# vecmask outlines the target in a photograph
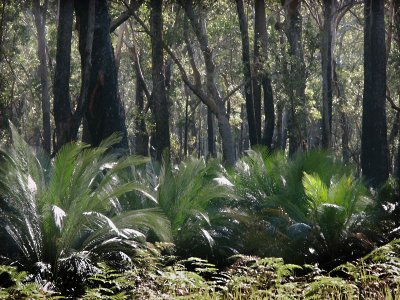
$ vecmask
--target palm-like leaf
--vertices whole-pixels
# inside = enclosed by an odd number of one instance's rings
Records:
[[[119,174],[132,164],[143,160],[131,157],[120,159],[118,154],[109,150],[112,145],[119,141],[119,135],[112,135],[97,148],[90,148],[84,144],[72,143],[64,146],[57,155],[47,170],[40,163],[33,151],[23,140],[12,125],[13,145],[12,150],[2,153],[3,163],[0,179],[0,190],[2,198],[0,209],[2,220],[10,236],[19,247],[27,265],[40,261],[50,263],[55,271],[60,260],[79,252],[87,252],[105,253],[109,251],[144,247],[147,232],[152,231],[162,240],[170,240],[169,223],[158,209],[137,210],[123,212],[119,200],[122,195],[134,191],[138,191],[155,201],[147,187],[135,182],[127,182],[120,179]]]
[[[333,177],[328,187],[317,174],[311,175],[304,172],[303,183],[304,189],[310,204],[310,214],[315,223],[319,226],[323,235],[329,251],[335,251],[340,244],[347,235],[353,224],[356,219],[356,215],[364,211],[367,205],[371,204],[371,200],[368,196],[368,191],[361,181],[356,179],[352,176]]]
[[[211,246],[213,245],[213,239],[210,233],[210,222],[208,213],[208,209],[213,202],[218,199],[234,197],[232,191],[229,181],[225,177],[220,174],[222,168],[216,160],[207,164],[203,159],[190,158],[173,169],[170,163],[166,162],[162,166],[157,189],[157,197],[160,208],[164,211],[171,223],[174,240],[178,248],[182,250],[190,245],[194,247],[196,243],[204,241]]]

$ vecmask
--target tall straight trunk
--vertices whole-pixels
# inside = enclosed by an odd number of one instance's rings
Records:
[[[272,142],[275,125],[275,116],[273,94],[271,80],[267,74],[263,74],[262,84],[264,95],[263,94],[264,104],[265,124],[263,133],[262,144],[266,146],[269,151],[273,150],[272,149]]]
[[[51,150],[51,140],[50,117],[50,97],[49,93],[48,70],[47,65],[46,42],[45,26],[46,20],[46,16],[48,0],[45,0],[43,7],[40,4],[40,0],[33,0],[32,5],[35,22],[37,33],[37,37],[38,47],[37,51],[40,64],[39,65],[39,73],[41,85],[42,114],[43,136],[43,147],[46,152],[50,154]]]
[[[283,138],[283,109],[284,107],[282,103],[278,103],[277,106],[277,120],[276,133],[277,131],[276,138],[276,143],[274,147],[276,149],[282,150]]]
[[[302,18],[300,13],[301,5],[301,0],[286,0],[285,4],[286,14],[286,33],[289,44],[289,55],[291,58],[289,77],[289,94],[290,110],[288,124],[289,146],[289,155],[292,156],[300,147],[304,148],[307,144],[306,125],[305,90],[306,84],[305,67],[302,40]]]
[[[214,129],[214,125],[213,114],[210,108],[207,107],[207,124],[208,144],[208,155],[211,157],[216,157],[215,140]]]
[[[262,128],[261,125],[261,102],[262,93],[261,78],[261,74],[263,66],[264,59],[263,58],[262,48],[263,38],[262,33],[265,27],[266,29],[265,12],[261,9],[265,5],[263,0],[256,0],[254,6],[255,4],[254,30],[254,69],[253,92],[254,109],[256,129],[257,137],[257,141],[261,141]]]
[[[72,35],[73,13],[73,1],[61,0],[63,1],[59,1],[59,14],[57,32],[57,40],[56,61],[53,90],[54,94],[54,105],[53,109],[56,133],[55,149],[52,151],[57,152],[63,145],[72,140],[71,132],[72,112],[71,107],[69,86],[71,69],[71,43]]]
[[[189,117],[188,113],[189,107],[189,93],[186,88],[184,88],[185,92],[185,115],[184,134],[184,156],[187,157],[188,153],[188,139],[189,121]]]
[[[241,31],[242,47],[242,55],[243,71],[245,83],[244,87],[245,89],[245,99],[247,114],[247,118],[249,129],[249,137],[251,145],[253,146],[259,143],[255,118],[254,106],[253,97],[252,80],[250,60],[250,50],[248,30],[248,24],[244,9],[243,0],[236,0],[240,31]]]
[[[333,24],[332,20],[334,4],[335,0],[323,0],[324,10],[324,17],[323,36],[321,48],[322,66],[322,92],[323,96],[322,109],[322,147],[325,149],[329,149],[331,146],[332,124],[332,28]]]
[[[135,103],[137,114],[135,121],[135,136],[134,153],[138,155],[148,156],[148,145],[149,137],[147,133],[145,120],[144,115],[144,89],[143,84],[139,77],[140,76],[136,76],[136,86]],[[135,68],[136,71],[139,68]]]
[[[235,161],[234,144],[230,125],[224,102],[217,87],[216,68],[213,60],[212,53],[208,43],[208,37],[206,24],[203,16],[200,16],[194,13],[192,0],[188,0],[184,4],[185,11],[190,21],[200,46],[201,51],[202,51],[205,64],[206,76],[206,84],[208,92],[215,102],[217,109],[217,119],[219,131],[222,141],[222,145],[223,159],[226,164],[230,166],[234,165]]]
[[[275,117],[273,97],[272,87],[268,72],[265,68],[268,56],[268,50],[267,46],[268,42],[268,36],[264,0],[255,0],[254,6],[255,10],[254,29],[254,58],[255,80],[253,81],[254,93],[255,112],[258,136],[258,141],[264,145],[266,145],[269,150],[271,150],[272,140],[275,123]],[[263,99],[265,119],[264,130],[262,130],[261,117],[261,96],[263,93]]]
[[[150,26],[151,34],[152,56],[152,75],[153,87],[151,103],[151,107],[155,121],[155,131],[151,141],[152,147],[156,153],[153,153],[154,158],[158,161],[162,161],[163,151],[170,148],[169,112],[165,83],[164,65],[163,44],[163,34],[162,36],[163,24],[162,10],[163,0],[151,0],[150,4],[151,8]]]
[[[385,106],[386,102],[386,58],[385,35],[384,8],[384,0],[365,0],[365,6],[364,11],[365,17],[364,40],[364,82],[363,105],[362,128],[361,151],[361,161],[362,173],[373,187],[377,187],[384,183],[387,179],[389,174],[386,114]]]
[[[400,49],[400,0],[393,0],[394,4],[394,23],[395,25],[394,32],[398,49]],[[398,143],[397,156],[395,160],[395,175],[397,179],[397,182],[400,183],[400,134],[398,134]],[[400,84],[398,80],[398,85],[397,85],[399,97],[399,104],[400,102]],[[400,117],[397,119],[399,128],[400,128]],[[397,62],[398,65],[400,65],[400,57]]]

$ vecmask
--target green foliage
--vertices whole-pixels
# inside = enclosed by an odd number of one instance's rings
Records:
[[[5,266],[0,266],[0,298],[3,299],[57,299],[61,298],[54,295],[56,293],[46,290],[38,284],[34,282],[29,282],[26,280],[29,275],[25,272],[18,272],[15,267]]]
[[[12,125],[13,144],[10,150],[2,152],[2,168],[0,176],[1,203],[0,210],[2,217],[2,223],[12,241],[17,245],[21,255],[21,263],[29,269],[37,262],[49,263],[54,276],[65,261],[76,261],[76,272],[79,273],[79,267],[92,271],[92,267],[86,268],[94,254],[101,256],[111,252],[124,251],[131,254],[137,249],[146,248],[146,233],[151,230],[159,240],[170,240],[169,223],[158,208],[153,208],[123,211],[118,199],[122,195],[128,192],[139,191],[150,197],[150,193],[147,188],[135,182],[121,182],[118,174],[138,160],[134,158],[119,158],[119,154],[108,150],[120,137],[114,135],[102,142],[98,148],[90,148],[86,145],[74,143],[64,146],[52,162],[43,163],[17,132]]]
[[[201,248],[208,245],[209,249],[214,246],[214,240],[210,232],[212,226],[208,212],[208,210],[215,200],[235,197],[231,189],[231,185],[227,179],[220,174],[221,167],[216,160],[206,164],[203,159],[191,158],[174,167],[167,161],[163,163],[158,181],[157,192],[157,196],[158,204],[170,221],[175,244],[178,250],[190,253],[197,247]]]

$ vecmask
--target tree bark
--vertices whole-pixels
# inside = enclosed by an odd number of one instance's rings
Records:
[[[169,116],[169,110],[166,92],[164,68],[163,41],[163,36],[162,34],[163,26],[162,7],[163,1],[157,0],[151,0],[150,4],[151,8],[150,27],[151,33],[152,55],[152,76],[153,86],[151,106],[155,121],[155,131],[151,140],[152,148],[154,152],[152,155],[156,160],[161,162],[164,150],[169,149],[170,145]]]
[[[92,139],[91,146],[98,146],[102,140],[106,138],[115,132],[120,132],[122,136],[121,142],[115,145],[114,147],[128,150],[128,144],[124,109],[118,91],[118,86],[117,71],[110,36],[110,24],[107,1],[105,0],[95,0],[95,19],[93,41],[93,49],[91,55],[91,68],[87,103],[80,101],[82,104],[82,111],[85,115],[87,120],[89,133]],[[85,55],[89,8],[88,1],[75,1],[75,8],[79,26],[79,50],[81,54],[82,67],[86,64],[86,55]]]
[[[386,112],[385,108],[386,98],[386,58],[385,35],[384,8],[384,0],[365,0],[365,6],[364,11],[365,17],[364,40],[364,82],[363,105],[362,128],[361,151],[361,161],[362,173],[366,178],[371,186],[378,187],[386,181],[389,175],[387,135]]]
[[[49,154],[51,153],[51,140],[50,117],[50,97],[49,92],[48,71],[47,66],[46,43],[46,37],[45,30],[46,16],[48,0],[45,0],[43,7],[40,4],[40,0],[33,0],[32,5],[33,12],[35,21],[35,25],[37,30],[37,35],[38,49],[37,51],[40,64],[39,65],[39,73],[41,85],[42,114],[43,134],[43,142],[42,144],[45,151]]]
[[[249,136],[251,147],[259,143],[255,118],[254,106],[253,97],[252,80],[250,60],[250,49],[248,31],[248,26],[247,19],[245,14],[243,0],[236,0],[240,31],[241,31],[242,47],[242,53],[243,71],[245,83],[244,88],[245,99],[247,114],[247,118],[249,129]]]
[[[199,42],[201,50],[202,51],[205,64],[206,74],[206,84],[208,92],[211,96],[216,106],[216,113],[219,131],[222,141],[223,161],[229,166],[233,166],[235,162],[234,144],[231,129],[226,111],[225,104],[218,90],[216,82],[216,72],[211,50],[208,43],[207,29],[203,17],[199,16],[194,13],[192,0],[186,0],[183,4],[186,13],[191,23],[192,27]]]
[[[55,123],[56,137],[54,153],[56,153],[63,145],[72,140],[71,131],[72,113],[71,106],[69,85],[71,69],[71,43],[72,35],[73,13],[74,6],[73,1],[65,0],[61,0],[59,3],[59,13],[57,33],[57,40],[56,61],[53,92],[54,92],[54,103],[53,110]]]
[[[145,120],[144,109],[144,88],[143,83],[138,74],[136,74],[136,89],[135,102],[136,110],[137,114],[135,120],[135,136],[134,153],[138,155],[148,156],[148,147],[149,137],[147,133]],[[136,73],[139,68],[135,66]]]
[[[289,146],[289,155],[292,156],[300,147],[305,148],[307,144],[306,125],[307,120],[306,116],[305,99],[305,92],[306,82],[304,57],[302,41],[302,18],[300,12],[301,4],[301,0],[285,0],[286,20],[286,33],[289,43],[289,55],[291,59],[288,85],[290,109],[288,124]]]
[[[208,145],[208,156],[212,157],[216,157],[215,141],[214,128],[214,121],[213,114],[210,108],[207,107],[207,125]]]
[[[321,48],[322,68],[322,92],[323,96],[322,109],[322,147],[325,149],[330,149],[331,145],[332,125],[332,37],[333,15],[334,5],[336,0],[323,0],[324,10],[324,16],[323,35]]]

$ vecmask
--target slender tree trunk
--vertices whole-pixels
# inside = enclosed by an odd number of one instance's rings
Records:
[[[271,80],[267,74],[264,74],[262,81],[263,90],[264,94],[264,105],[265,121],[265,125],[263,135],[262,144],[267,146],[267,150],[271,151],[272,147],[272,142],[275,125],[275,115],[273,98],[273,94]]]
[[[324,17],[323,36],[321,48],[322,66],[322,92],[323,96],[322,109],[322,147],[325,149],[329,149],[331,146],[332,124],[332,28],[333,24],[332,20],[334,4],[335,0],[323,0],[324,10]]]
[[[386,105],[386,58],[385,35],[384,8],[384,0],[365,0],[364,58],[364,87],[363,102],[361,164],[363,174],[369,182],[371,186],[377,187],[384,183],[388,177],[389,173],[388,158],[387,131],[385,103]]]
[[[214,129],[214,125],[213,114],[210,108],[207,107],[207,123],[208,143],[208,153],[210,157],[216,157],[215,140]]]
[[[39,69],[39,73],[41,85],[42,110],[43,138],[43,147],[46,152],[50,154],[51,152],[51,140],[50,117],[50,96],[49,92],[48,71],[47,65],[46,44],[46,38],[45,29],[47,6],[48,0],[45,0],[43,7],[40,4],[40,0],[33,0],[32,5],[36,28],[37,29],[38,53],[39,63],[40,61]]]
[[[72,114],[69,87],[71,68],[71,44],[72,34],[73,12],[74,7],[73,2],[74,1],[62,0],[59,3],[59,13],[57,33],[57,41],[56,62],[54,80],[54,85],[53,89],[54,93],[54,105],[53,109],[56,131],[56,137],[54,153],[56,153],[63,145],[72,140],[71,131]]]
[[[98,146],[102,140],[106,138],[116,131],[122,133],[122,141],[114,146],[116,147],[128,150],[127,132],[125,122],[125,111],[118,92],[118,81],[114,55],[112,48],[110,36],[110,22],[108,10],[108,5],[106,0],[95,0],[95,18],[92,53],[91,54],[91,68],[87,102],[81,100],[82,106],[82,113],[85,113],[91,138],[91,145]],[[86,65],[86,57],[85,53],[89,6],[87,1],[79,1],[75,0],[75,8],[79,26],[79,49],[81,54],[82,66]]]
[[[272,140],[275,123],[275,115],[271,80],[266,69],[266,64],[268,57],[268,36],[265,9],[265,0],[255,0],[254,6],[255,10],[254,39],[254,58],[255,80],[253,81],[254,91],[255,114],[257,127],[258,139],[259,142],[267,146],[268,149],[271,150]],[[263,92],[263,99],[265,119],[264,130],[262,130],[261,119],[261,95]]]
[[[148,156],[148,147],[149,137],[147,133],[145,120],[144,109],[144,89],[143,84],[138,75],[136,75],[136,88],[135,103],[137,114],[135,121],[135,138],[134,153],[138,155]],[[136,71],[139,68],[135,68]]]
[[[301,4],[301,0],[285,0],[286,18],[286,33],[289,43],[289,55],[291,58],[289,78],[289,94],[290,110],[288,123],[289,145],[289,155],[292,156],[300,147],[304,148],[307,144],[306,124],[307,120],[306,116],[305,97],[305,79],[305,67],[302,40],[302,18],[300,12]]]
[[[252,80],[250,60],[250,49],[248,31],[248,26],[247,19],[245,14],[243,0],[236,0],[239,23],[241,33],[242,43],[242,54],[243,70],[245,83],[244,88],[245,99],[247,114],[247,119],[249,127],[249,134],[250,144],[253,146],[259,143],[256,126],[255,117],[253,98]]]
[[[170,149],[169,111],[165,83],[164,65],[163,44],[163,36],[162,34],[163,26],[162,7],[163,1],[157,0],[151,0],[150,4],[151,8],[151,20],[150,24],[152,51],[152,75],[153,87],[151,107],[155,120],[155,131],[151,140],[152,146],[155,152],[153,155],[157,161],[161,161],[163,156],[164,150]]]
[[[400,0],[393,0],[394,4],[394,22],[395,26],[394,30],[396,38],[397,44],[398,49],[400,49]],[[397,156],[395,160],[395,175],[397,179],[397,181],[400,185],[400,134],[398,134],[398,143]],[[400,104],[400,84],[398,81],[397,89],[398,87],[399,102]],[[400,128],[400,117],[397,119],[398,123],[398,127]],[[400,65],[400,58],[398,58],[397,64]]]
[[[256,0],[255,3],[254,33],[254,70],[253,91],[255,122],[257,137],[257,141],[261,141],[261,136],[262,132],[261,125],[261,98],[262,94],[261,79],[261,75],[264,61],[262,55],[263,55],[262,50],[263,37],[262,34],[266,27],[265,18],[265,10],[263,11],[264,4],[264,0]]]
[[[188,113],[189,105],[189,91],[187,91],[186,87],[184,88],[185,92],[185,118],[184,137],[184,156],[187,157],[188,153],[188,139],[189,121],[189,117]]]
[[[193,10],[193,4],[191,0],[184,2],[184,9],[192,25],[194,31],[199,42],[201,50],[202,51],[205,64],[206,74],[206,84],[208,92],[212,97],[217,107],[217,118],[219,131],[222,141],[222,145],[223,159],[226,164],[230,166],[233,166],[235,162],[234,147],[233,139],[231,129],[223,100],[218,90],[216,82],[216,68],[213,60],[211,48],[209,48],[207,30],[203,17],[195,14]]]

